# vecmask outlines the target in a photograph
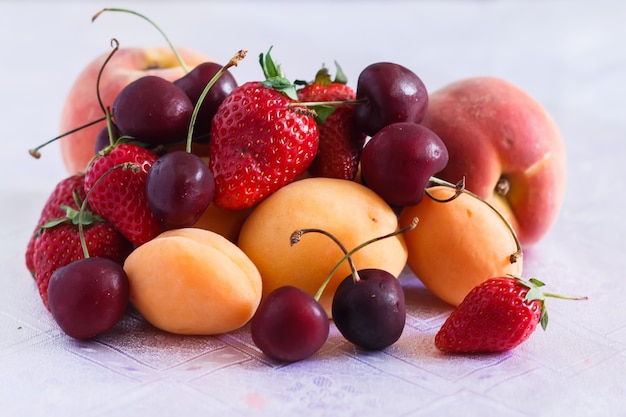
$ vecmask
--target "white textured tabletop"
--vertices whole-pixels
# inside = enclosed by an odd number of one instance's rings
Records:
[[[0,408],[5,416],[128,416],[134,415],[349,416],[626,416],[626,294],[624,240],[626,236],[624,171],[626,124],[626,24],[626,7],[622,1],[319,1],[247,2],[229,1],[64,2],[0,1],[0,38],[3,44],[0,77],[2,135],[0,256],[3,264],[0,280]],[[254,348],[247,328],[220,337],[181,337],[159,332],[134,315],[126,316],[117,328],[91,342],[78,342],[64,335],[44,308],[24,263],[25,246],[49,192],[66,175],[57,146],[46,149],[41,160],[31,159],[26,150],[56,134],[63,100],[76,76],[91,59],[108,49],[112,36],[125,46],[163,45],[163,40],[150,26],[130,16],[111,15],[91,24],[91,15],[106,6],[128,7],[140,11],[159,23],[176,44],[190,46],[224,62],[240,49],[248,49],[253,57],[232,71],[239,81],[261,77],[255,55],[274,45],[273,54],[292,78],[306,78],[323,63],[339,60],[353,85],[361,69],[373,61],[396,61],[416,71],[431,91],[468,75],[494,75],[507,79],[529,92],[551,112],[565,138],[569,170],[565,201],[559,219],[547,237],[526,252],[525,275],[543,278],[558,292],[588,295],[588,302],[550,300],[551,322],[546,332],[538,331],[525,343],[506,354],[450,357],[440,354],[433,345],[434,335],[451,310],[432,296],[413,276],[401,277],[406,291],[409,318],[400,342],[382,352],[362,353],[343,340],[333,328],[327,344],[311,359],[289,365],[273,364]]]

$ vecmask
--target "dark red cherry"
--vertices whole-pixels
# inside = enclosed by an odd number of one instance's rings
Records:
[[[154,162],[147,174],[146,181],[146,197],[149,206],[154,215],[168,228],[188,227],[196,223],[213,200],[215,188],[214,178],[206,163],[197,155],[183,151],[174,151],[163,155]]]
[[[201,105],[194,127],[193,135],[196,140],[203,141],[201,139],[209,140],[209,134],[213,117],[222,101],[237,87],[237,83],[232,74],[228,70],[224,72],[211,87],[204,99]],[[197,66],[184,76],[172,83],[185,92],[195,106],[206,86],[222,67],[222,65],[212,62],[207,62]]]
[[[137,141],[152,144],[166,144],[180,141],[186,138],[193,109],[193,104],[185,92],[170,82],[157,76],[148,75],[140,78],[132,82],[122,89],[115,98],[111,112],[115,123],[123,134],[132,137]]]
[[[445,168],[448,162],[448,154],[446,146],[440,138],[428,128],[412,123],[395,123],[385,127],[373,136],[363,149],[361,157],[361,173],[364,183],[378,194],[392,206],[410,206],[418,204],[424,196],[424,190],[427,186],[431,177]]]
[[[269,357],[279,361],[294,362],[308,358],[320,349],[327,340],[329,332],[329,319],[323,307],[309,294],[293,286],[284,286],[273,291],[263,299],[251,321],[251,336],[256,346]]]
[[[339,285],[333,298],[332,307],[333,319],[338,329],[346,339],[356,345],[368,350],[381,350],[395,343],[401,335],[405,326],[406,316],[405,299],[403,290],[399,282],[393,275],[386,271],[378,269],[365,269],[358,271],[361,280],[355,281],[353,275],[346,277]]]
[[[422,80],[413,72],[404,66],[387,62],[380,62],[368,66],[361,72],[357,81],[356,100],[364,99],[364,103],[355,107],[354,119],[357,126],[363,133],[372,136],[385,126],[393,123],[402,122],[419,123],[424,117],[428,103],[428,92]]]
[[[126,274],[120,265],[109,259],[97,257],[90,257],[69,264],[56,270],[50,278],[48,290],[48,299],[50,310],[54,319],[65,333],[76,339],[90,339],[112,328],[119,320],[126,310],[129,300],[129,282]]]

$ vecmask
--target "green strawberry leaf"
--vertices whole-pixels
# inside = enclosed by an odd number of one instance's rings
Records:
[[[293,100],[297,100],[297,94],[295,85],[285,77],[281,67],[275,63],[271,56],[272,47],[271,46],[266,54],[261,53],[259,56],[259,61],[266,79],[260,83],[267,88],[272,88],[280,92]]]

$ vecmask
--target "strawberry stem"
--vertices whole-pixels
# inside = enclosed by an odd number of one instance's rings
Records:
[[[465,193],[487,205],[488,207],[494,211],[505,224],[513,237],[516,247],[516,251],[510,255],[509,260],[511,264],[517,262],[523,255],[521,244],[513,227],[506,217],[493,205],[481,197],[465,188],[465,179],[463,178],[456,184],[451,183],[433,176],[429,180],[435,184],[449,187],[455,189],[455,194],[451,197],[443,200],[436,197],[426,189],[425,192],[430,198],[438,202],[449,202],[457,198],[461,193]]]
[[[157,30],[158,30],[165,40],[173,52],[181,67],[185,73],[189,72],[188,68],[184,61],[168,37],[162,29],[153,21],[146,16],[142,14],[132,10],[121,8],[104,8],[95,14],[92,18],[92,22],[96,20],[100,15],[106,11],[120,12],[127,13],[137,16],[143,19],[153,26]]]
[[[200,108],[207,94],[212,87],[223,74],[227,70],[233,66],[237,66],[240,61],[245,58],[247,51],[245,50],[240,50],[237,54],[230,59],[228,63],[221,68],[211,79],[204,88],[194,108],[190,122],[186,144],[186,152],[191,153],[191,147],[194,128]]]

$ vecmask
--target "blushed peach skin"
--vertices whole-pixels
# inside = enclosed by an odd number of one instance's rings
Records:
[[[262,276],[264,295],[284,285],[292,285],[314,295],[344,253],[329,237],[316,233],[310,233],[303,236],[298,244],[290,245],[290,235],[296,230],[306,228],[317,228],[325,230],[336,236],[348,251],[372,238],[391,233],[397,229],[397,216],[387,204],[371,190],[353,181],[312,177],[293,182],[271,195],[257,206],[244,223],[238,241],[239,246],[257,266]],[[357,269],[376,268],[385,270],[397,277],[406,265],[407,253],[404,238],[400,235],[373,243],[355,254],[353,259]],[[345,262],[333,277],[320,298],[320,302],[330,316],[333,295],[339,283],[350,274],[349,265]]]
[[[225,333],[239,328],[248,322],[258,307],[262,293],[262,281],[258,270],[248,257],[234,244],[218,234],[198,228],[187,228],[168,231],[135,249],[126,259],[124,267],[130,282],[130,301],[147,320],[156,327],[170,333],[192,335],[208,335]]]
[[[120,90],[131,82],[145,75],[157,75],[168,80],[173,81],[183,76],[184,72],[171,49],[164,47],[155,47],[151,48],[120,48],[113,56],[103,71],[100,86],[101,99],[105,107],[110,107]],[[60,120],[60,133],[64,133],[105,116],[97,100],[97,76],[109,52],[99,56],[89,63],[76,79],[66,98]],[[60,139],[59,143],[64,164],[69,174],[83,172],[94,154],[96,137],[100,130],[105,126],[105,122],[101,122]],[[189,69],[212,59],[199,52],[186,48],[179,48],[178,52]]]
[[[563,140],[556,124],[543,106],[523,90],[507,81],[492,77],[474,77],[455,82],[430,94],[428,110],[422,124],[435,132],[445,142],[449,155],[449,164],[437,176],[455,183],[465,176],[467,188],[501,208],[508,216],[517,231],[520,240],[525,246],[534,244],[547,234],[558,216],[563,201],[566,184],[566,154]],[[500,178],[507,179],[509,188],[508,192],[504,197],[496,192]]]
[[[408,266],[430,291],[440,299],[454,306],[458,305],[473,287],[490,278],[510,274],[521,276],[523,269],[523,256],[513,263],[509,259],[517,250],[514,235],[494,210],[478,199],[464,193],[452,201],[443,203],[435,201],[427,196],[416,206],[405,207],[400,214],[400,226],[408,226],[414,217],[419,217],[419,222],[414,229],[405,233],[405,239],[408,251]],[[428,190],[439,199],[448,198],[454,194],[454,189],[438,186]]]

